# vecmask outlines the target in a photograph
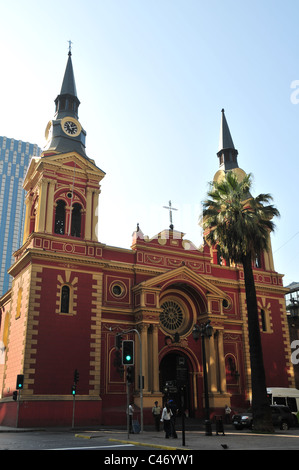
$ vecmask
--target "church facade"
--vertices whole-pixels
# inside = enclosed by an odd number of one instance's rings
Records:
[[[142,409],[144,424],[152,422],[151,409],[156,399],[160,405],[170,396],[180,404],[182,394],[185,411],[188,416],[205,417],[205,396],[202,340],[205,344],[208,395],[211,414],[222,414],[226,403],[234,409],[247,408],[251,395],[251,380],[244,278],[242,268],[225,265],[217,256],[217,251],[204,244],[199,249],[171,226],[151,238],[145,236],[138,226],[134,232],[131,249],[124,249],[103,244],[97,238],[97,210],[104,173],[85,152],[85,132],[78,119],[78,100],[70,52],[61,89],[55,101],[56,108],[54,118],[47,126],[47,145],[39,157],[33,157],[24,182],[26,193],[26,217],[22,247],[15,254],[15,262],[8,271],[13,280],[11,289],[0,299],[0,424],[14,426],[17,420],[18,426],[69,425],[75,415],[75,425],[110,424],[125,424],[127,396],[134,402],[138,414]],[[294,387],[294,377],[291,355],[282,276],[274,270],[272,252],[264,254],[254,269],[258,301],[267,386]],[[217,177],[229,169],[243,175],[223,111]],[[133,383],[128,385],[115,339],[118,334],[135,342],[135,354]],[[213,328],[212,337],[195,339],[194,328],[209,321]],[[23,376],[23,385],[16,400],[12,400],[18,374]],[[79,375],[74,396],[73,391],[75,370]]]

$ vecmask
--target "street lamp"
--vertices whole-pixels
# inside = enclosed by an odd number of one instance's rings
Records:
[[[210,324],[210,320],[205,323],[199,325],[195,324],[192,333],[194,340],[197,341],[201,337],[202,348],[203,364],[204,381],[205,401],[205,406],[206,420],[205,418],[206,435],[212,435],[212,431],[210,418],[209,401],[208,384],[207,375],[206,360],[205,341],[205,337],[210,338],[213,333],[213,328]]]

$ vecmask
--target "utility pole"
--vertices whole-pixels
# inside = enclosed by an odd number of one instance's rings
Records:
[[[75,401],[76,391],[77,383],[79,380],[79,373],[77,369],[75,369],[74,374],[74,380],[72,388],[73,402],[72,420],[72,428],[74,428],[75,416]]]
[[[19,374],[18,376],[17,374],[17,381],[16,385],[17,391],[16,395],[17,405],[17,409],[16,424],[16,428],[18,428],[19,413],[20,403],[20,397],[21,389],[23,389],[24,381],[24,376],[23,374]]]

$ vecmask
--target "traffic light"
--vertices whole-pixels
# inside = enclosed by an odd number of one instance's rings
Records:
[[[72,388],[72,395],[75,396],[76,394],[76,385],[73,385]]]
[[[74,374],[74,383],[76,384],[79,380],[79,373],[77,369],[75,369]]]
[[[125,365],[134,365],[134,341],[130,340],[124,340],[122,346],[122,364]]]
[[[18,396],[18,392],[16,391],[14,391],[13,394],[13,400],[16,401],[17,401]]]
[[[18,376],[17,374],[17,380],[16,387],[19,391],[19,389],[23,389],[24,377],[24,375],[23,374],[19,374]]]
[[[128,366],[127,369],[126,373],[126,377],[128,384],[130,384],[134,382],[134,367],[132,366]]]
[[[115,339],[115,346],[116,350],[120,350],[122,347],[122,335],[120,334],[116,334]]]

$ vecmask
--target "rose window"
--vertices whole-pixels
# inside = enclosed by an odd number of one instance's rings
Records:
[[[183,323],[184,317],[183,311],[179,304],[175,302],[170,300],[165,302],[161,306],[163,310],[160,314],[160,321],[163,327],[169,331],[173,331],[177,330],[181,327]]]

